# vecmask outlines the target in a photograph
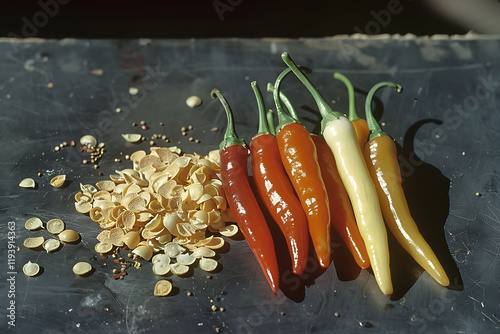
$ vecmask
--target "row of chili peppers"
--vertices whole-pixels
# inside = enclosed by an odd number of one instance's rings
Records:
[[[366,99],[366,121],[358,117],[354,105],[354,90],[348,79],[338,72],[333,76],[346,85],[349,96],[349,112],[348,117],[331,109],[306,76],[285,51],[281,56],[288,68],[279,75],[274,85],[269,84],[267,88],[273,93],[279,123],[275,132],[272,123],[272,118],[267,117],[262,95],[256,82],[251,83],[256,97],[259,111],[259,131],[252,139],[249,147],[253,177],[259,196],[286,238],[295,274],[302,274],[306,266],[310,236],[320,267],[327,268],[331,262],[330,235],[330,223],[342,238],[359,266],[364,269],[371,267],[379,287],[386,296],[393,292],[390,270],[386,225],[405,250],[438,282],[444,286],[449,286],[449,279],[433,251],[420,233],[410,213],[401,184],[401,178],[394,141],[380,127],[371,112],[371,102],[374,94],[380,87],[394,87],[399,93],[402,86],[382,81],[370,90]],[[238,225],[260,265],[274,293],[279,290],[279,270],[273,240],[267,223],[249,183],[247,166],[248,149],[244,141],[236,135],[232,113],[229,105],[218,89],[213,89],[212,98],[218,97],[226,111],[228,125],[220,147],[221,165],[221,176],[226,197]],[[321,134],[310,134],[300,122],[291,103],[280,90],[281,81],[290,72],[294,73],[311,93],[321,113]],[[288,108],[289,116],[284,111],[282,102]]]

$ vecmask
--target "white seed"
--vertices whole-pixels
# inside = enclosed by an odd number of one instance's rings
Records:
[[[63,221],[59,219],[52,219],[47,222],[46,230],[53,234],[58,234],[65,230],[65,225]]]
[[[59,240],[55,239],[49,239],[45,241],[42,246],[46,251],[48,253],[55,251],[61,246],[61,242]]]
[[[92,271],[92,267],[89,263],[85,262],[77,262],[73,267],[73,272],[76,274],[81,276],[87,274]]]
[[[20,187],[25,188],[35,188],[36,184],[36,182],[31,178],[24,178],[19,184]]]
[[[161,261],[154,264],[152,269],[154,274],[161,276],[166,275],[170,270],[171,269],[170,264],[162,261]]]
[[[138,94],[139,90],[138,88],[134,87],[130,87],[129,89],[129,93],[130,95],[134,95]]]
[[[201,258],[199,262],[199,265],[202,270],[207,271],[212,271],[216,269],[218,265],[217,261],[213,259],[209,258]]]
[[[40,269],[39,265],[37,263],[33,263],[29,261],[23,267],[23,273],[27,276],[31,277],[35,276],[39,273]]]
[[[72,243],[78,241],[80,238],[80,236],[76,231],[69,229],[62,231],[59,235],[60,240],[66,243]]]
[[[201,106],[202,100],[197,96],[192,96],[186,99],[186,101],[187,106],[191,107],[189,108],[194,108],[199,106],[200,104]]]
[[[28,230],[35,230],[39,229],[43,227],[43,223],[40,218],[36,217],[32,217],[27,220],[25,224],[25,228]]]
[[[97,139],[91,135],[86,135],[80,138],[80,144],[87,146],[91,146],[95,147],[97,144]]]
[[[141,140],[142,136],[139,134],[122,134],[122,137],[128,142],[135,143]]]

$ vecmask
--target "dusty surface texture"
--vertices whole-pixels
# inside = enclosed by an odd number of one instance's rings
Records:
[[[341,39],[267,40],[83,40],[0,42],[0,135],[2,160],[0,164],[0,232],[2,317],[0,332],[23,333],[112,333],[215,332],[217,327],[228,333],[493,333],[500,328],[499,293],[500,215],[498,189],[500,103],[499,39],[418,39],[392,38],[371,40]],[[358,271],[342,244],[333,238],[334,261],[326,271],[321,271],[312,256],[305,274],[298,278],[291,273],[284,244],[274,226],[281,266],[281,289],[274,298],[246,242],[240,238],[227,239],[230,245],[218,256],[223,268],[207,280],[206,273],[195,267],[186,277],[167,276],[175,288],[167,298],[153,297],[153,288],[158,279],[151,270],[151,263],[144,262],[141,270],[130,268],[124,280],[112,280],[113,259],[102,260],[93,250],[100,227],[87,216],[75,211],[73,198],[81,183],[94,183],[107,178],[116,169],[131,168],[131,163],[122,157],[139,149],[148,149],[149,141],[136,145],[123,140],[121,133],[164,134],[185,152],[205,154],[219,146],[225,126],[225,115],[219,102],[210,98],[211,88],[218,88],[232,105],[238,134],[249,141],[257,131],[257,107],[249,82],[257,80],[262,89],[285,68],[279,54],[287,50],[297,63],[312,68],[310,78],[334,109],[347,113],[347,95],[343,84],[333,79],[332,74],[338,70],[350,78],[355,86],[358,114],[363,115],[364,97],[371,86],[380,81],[395,81],[405,88],[401,95],[387,89],[377,93],[374,113],[397,143],[409,205],[421,230],[439,256],[453,284],[450,288],[441,287],[417,266],[390,238],[391,262],[395,291],[391,298],[382,295],[370,271]],[[53,254],[22,247],[25,237],[50,236],[46,230],[28,231],[23,226],[28,217],[40,217],[44,222],[57,217],[82,235],[79,244],[67,244]],[[315,103],[297,79],[291,76],[283,81],[283,90],[290,98],[310,131],[319,120]],[[78,138],[89,133],[107,144],[97,170],[80,162],[89,156],[79,150]],[[95,270],[89,277],[78,277],[71,272],[74,263],[88,261]],[[25,277],[21,267],[29,261],[38,263],[43,271],[38,277]],[[51,177],[66,173],[68,185],[58,190],[49,185]],[[22,189],[17,184],[27,176],[36,179],[37,189]],[[194,110],[185,105],[186,97],[197,95],[204,102]],[[76,147],[65,147],[55,153],[54,146],[75,140]],[[151,129],[143,130],[130,124],[145,120]],[[183,137],[180,128],[191,124],[195,129]],[[273,107],[271,95],[264,95],[269,108]],[[225,312],[211,310],[213,304],[225,308]],[[138,88],[136,95],[129,95],[130,87]],[[201,140],[189,142],[188,136]]]

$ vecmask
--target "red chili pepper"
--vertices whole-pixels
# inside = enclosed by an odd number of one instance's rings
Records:
[[[256,82],[252,82],[252,87],[257,99],[259,111],[259,129],[257,134],[253,138],[250,144],[251,163],[255,184],[261,198],[274,220],[279,226],[287,242],[292,262],[293,270],[294,274],[300,274],[304,271],[307,261],[309,239],[308,238],[307,220],[299,200],[296,196],[281,161],[276,137],[270,133],[270,129],[266,117],[264,103],[261,93]]]
[[[287,173],[300,200],[303,209],[306,215],[308,222],[309,231],[320,266],[326,269],[329,265],[331,253],[330,248],[330,213],[327,193],[325,187],[321,174],[314,143],[305,127],[284,113],[279,96],[279,92],[281,81],[285,75],[289,73],[289,68],[279,75],[275,84],[275,89],[273,94],[276,106],[279,122],[277,130],[277,138],[281,159]]]
[[[279,288],[279,270],[275,252],[273,239],[264,216],[253,193],[248,180],[248,173],[247,169],[248,157],[248,152],[243,139],[239,138],[236,134],[231,110],[228,103],[222,95],[217,89],[213,89],[211,93],[212,98],[219,98],[226,112],[228,125],[223,140],[220,145],[221,175],[223,186],[227,201],[239,227],[253,252],[273,292],[276,294]]]

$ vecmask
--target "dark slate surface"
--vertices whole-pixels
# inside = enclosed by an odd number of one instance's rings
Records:
[[[255,40],[38,40],[18,42],[0,41],[0,176],[0,223],[2,333],[113,333],[214,332],[217,327],[228,333],[492,333],[500,329],[499,280],[500,230],[498,188],[500,103],[499,40],[494,38],[412,39],[398,37],[366,40],[351,39]],[[73,198],[81,183],[95,183],[120,168],[130,167],[130,163],[115,164],[114,159],[150,146],[146,143],[135,145],[124,142],[120,133],[165,134],[185,152],[205,154],[216,148],[223,135],[225,116],[219,102],[210,99],[210,89],[219,87],[233,107],[238,134],[249,141],[257,130],[257,111],[249,82],[257,80],[262,88],[286,67],[279,58],[282,51],[288,51],[297,63],[313,68],[310,78],[336,110],[347,112],[347,95],[344,86],[331,77],[336,69],[349,76],[357,90],[356,99],[360,115],[366,93],[373,84],[386,79],[404,85],[404,92],[399,95],[388,89],[378,92],[375,113],[398,143],[406,193],[416,221],[443,263],[453,283],[449,289],[440,286],[391,241],[391,264],[395,289],[393,297],[382,296],[370,272],[356,270],[344,247],[334,239],[334,263],[322,273],[312,257],[306,273],[300,278],[292,275],[284,253],[283,240],[276,234],[281,264],[281,292],[274,298],[246,243],[240,239],[228,240],[230,246],[218,258],[223,268],[210,279],[197,267],[186,278],[168,277],[175,287],[173,295],[162,299],[151,295],[156,278],[147,262],[141,270],[129,269],[124,281],[111,279],[112,259],[102,260],[93,250],[100,227],[74,209]],[[83,236],[80,244],[66,245],[54,254],[25,249],[21,244],[27,236],[50,235],[45,231],[28,232],[23,223],[33,215],[45,221],[59,217]],[[92,134],[107,145],[98,171],[81,163],[84,154],[69,146],[55,153],[53,147],[64,141],[78,140],[83,134]],[[318,120],[315,103],[297,80],[291,76],[283,83],[283,90],[292,100],[310,131]],[[96,270],[89,278],[75,277],[71,267],[78,261],[89,261]],[[23,276],[22,267],[28,261],[35,261],[43,267],[43,273],[34,279]],[[52,176],[65,173],[71,182],[65,189],[53,189],[48,183]],[[9,227],[16,233],[14,268],[8,267]],[[180,127],[191,124],[196,128],[189,134],[202,141],[198,145],[180,134]],[[184,100],[190,95],[199,95],[204,103],[194,110],[187,107]],[[37,189],[20,189],[17,183],[27,176],[37,180]],[[152,129],[140,130],[130,124],[146,120]],[[139,87],[139,95],[129,96],[129,87]],[[212,303],[225,308],[225,312],[211,311]],[[8,325],[10,313],[15,314],[15,328]],[[271,95],[265,95],[268,107],[272,107]],[[94,69],[102,69],[102,75],[91,74]],[[6,310],[15,300],[15,311]]]

